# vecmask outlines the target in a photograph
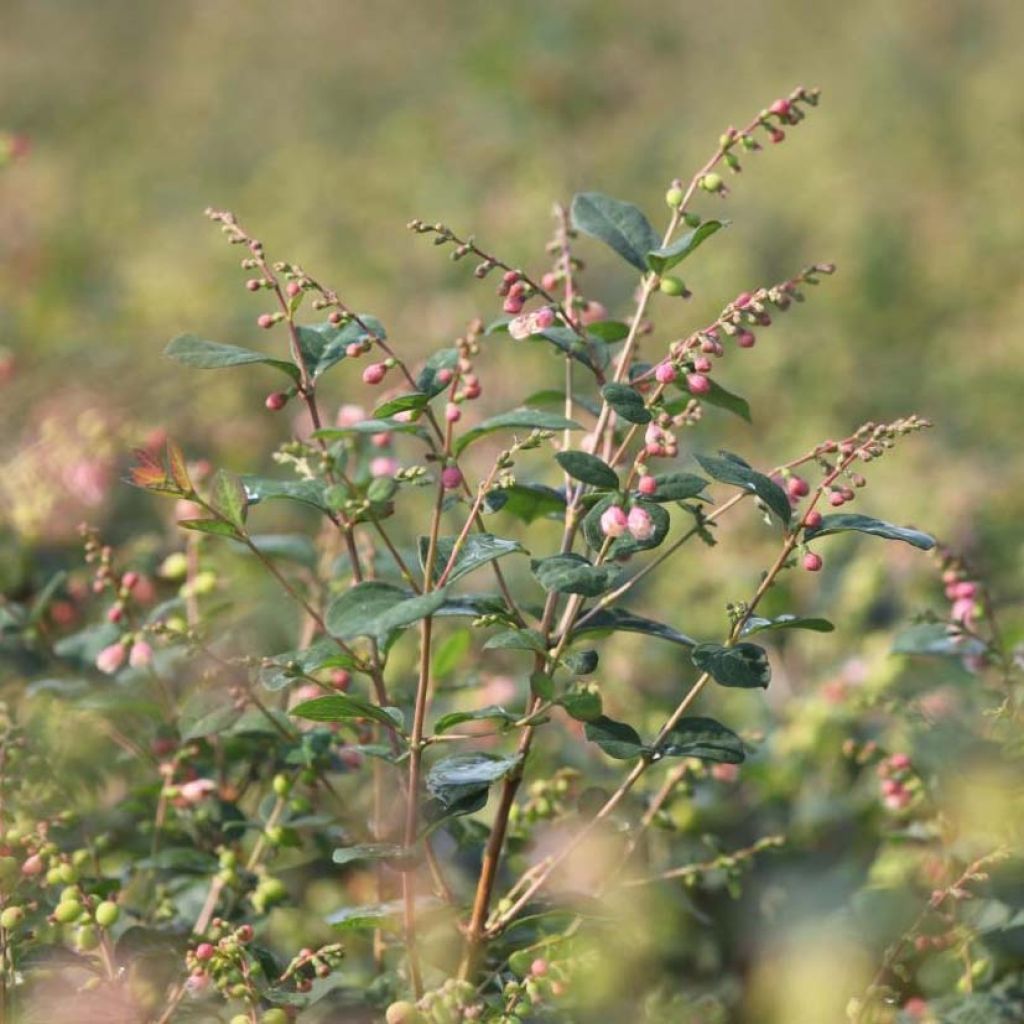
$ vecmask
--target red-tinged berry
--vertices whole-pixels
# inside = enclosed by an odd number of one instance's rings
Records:
[[[678,372],[675,366],[670,362],[662,362],[655,369],[655,377],[658,382],[663,384],[667,384],[676,380],[678,376]]]
[[[711,390],[711,383],[708,377],[699,373],[692,373],[687,375],[686,381],[688,390],[694,394],[705,394]]]
[[[739,347],[747,349],[754,347],[757,338],[753,332],[746,330],[740,330],[736,336],[736,340]]]
[[[344,669],[339,668],[332,671],[330,677],[331,686],[340,691],[345,691],[349,688],[351,681],[351,674]]]
[[[845,503],[846,499],[840,491],[832,491],[829,495],[828,499],[831,506],[836,507],[840,507]]]
[[[457,466],[448,466],[441,472],[441,481],[442,487],[446,490],[454,490],[461,486],[463,478],[461,472]]]
[[[712,361],[706,356],[700,356],[694,359],[694,369],[700,373],[707,373],[711,371],[712,367]]]
[[[806,480],[799,476],[793,475],[788,478],[786,486],[788,494],[793,498],[800,498],[806,496],[809,492],[810,488]]]
[[[121,585],[123,589],[130,591],[134,589],[139,582],[140,578],[139,574],[134,571],[126,571],[121,578]]]
[[[363,353],[364,349],[362,343],[358,342],[351,342],[346,347],[346,355],[350,358],[357,358]]]
[[[557,275],[552,272],[546,272],[541,279],[541,285],[546,291],[551,292],[558,286],[559,280]]]
[[[302,290],[302,286],[296,281],[290,281],[286,286],[286,294],[290,297],[294,298],[301,294]]]
[[[819,571],[823,565],[823,561],[820,556],[813,552],[809,552],[804,555],[802,562],[803,567],[806,571],[813,572]]]
[[[556,318],[553,310],[549,307],[543,307],[534,314],[533,320],[534,332],[546,330],[553,326]]]
[[[250,291],[258,291],[262,286],[262,280],[253,278],[246,281],[246,288]]]
[[[791,108],[791,104],[788,100],[780,98],[773,102],[769,108],[770,112],[780,117],[788,117]]]
[[[257,319],[257,325],[261,328],[268,329],[274,326],[276,320],[273,314],[267,313],[263,313]]]
[[[514,296],[510,295],[505,300],[502,307],[504,312],[513,315],[517,315],[522,311],[524,303],[520,296]]]
[[[977,596],[978,588],[976,583],[967,581],[956,583],[953,588],[954,592],[951,596],[956,599],[961,600],[969,600],[973,599]]]
[[[530,974],[536,977],[541,977],[546,975],[549,970],[549,965],[547,960],[543,958],[537,958],[531,963]]]
[[[815,528],[820,526],[823,517],[819,511],[815,510],[810,510],[805,514],[803,521],[803,526],[810,528]]]
[[[509,270],[504,273],[502,278],[503,282],[511,286],[519,282],[520,278],[519,272],[514,270]]]
[[[785,140],[785,133],[782,129],[774,128],[768,133],[773,144],[778,144]]]
[[[213,958],[216,951],[214,945],[208,942],[203,942],[198,945],[195,951],[196,958],[200,961],[207,961]]]
[[[334,310],[328,316],[328,321],[333,325],[337,326],[342,322],[343,316],[341,312]]]
[[[384,363],[374,363],[365,367],[362,376],[363,382],[369,385],[375,385],[381,383],[384,379],[388,370]]]
[[[446,423],[454,423],[460,420],[462,415],[462,411],[458,405],[452,401],[446,404],[445,415]]]
[[[449,368],[442,368],[436,372],[436,379],[439,384],[446,385],[450,383],[453,377],[453,371]]]
[[[654,476],[650,475],[645,475],[640,477],[637,488],[640,493],[646,496],[650,496],[656,493],[657,489],[657,482]]]
[[[288,400],[288,396],[282,392],[273,392],[268,394],[265,400],[265,407],[270,411],[274,412],[279,411],[284,408]]]

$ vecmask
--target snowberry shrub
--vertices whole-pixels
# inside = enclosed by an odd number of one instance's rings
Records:
[[[169,555],[162,572],[183,582],[179,599],[147,609],[137,573],[87,532],[95,593],[109,603],[103,643],[88,654],[99,674],[148,680],[170,718],[149,738],[155,824],[152,854],[111,881],[94,846],[66,854],[48,839],[46,822],[5,840],[11,878],[3,927],[10,945],[24,926],[17,907],[41,928],[75,927],[82,960],[98,963],[97,985],[118,985],[116,939],[161,927],[189,933],[184,950],[155,973],[142,1018],[167,1022],[199,1001],[224,1000],[237,1021],[283,1021],[337,988],[360,989],[388,1022],[571,1019],[578,919],[547,915],[551,880],[584,844],[619,821],[616,850],[589,889],[599,896],[623,873],[681,774],[664,775],[666,762],[711,764],[726,778],[752,748],[729,724],[690,712],[699,695],[716,687],[767,688],[772,662],[758,640],[782,629],[831,629],[823,619],[759,613],[782,573],[824,570],[828,537],[853,531],[929,549],[927,534],[838,508],[857,500],[865,468],[926,422],[914,416],[863,426],[761,470],[733,452],[681,451],[680,440],[710,406],[750,419],[749,403],[720,383],[726,367],[834,267],[816,263],[782,282],[741,292],[704,326],[655,330],[652,311],[670,322],[691,291],[673,271],[705,244],[722,244],[727,221],[697,213],[698,199],[719,202],[729,194],[723,173],[803,121],[818,93],[801,88],[724,136],[704,167],[666,190],[667,225],[659,232],[637,206],[591,191],[558,210],[548,269],[528,272],[443,225],[414,220],[409,227],[496,286],[500,317],[474,321],[455,342],[414,363],[375,316],[359,312],[300,265],[279,260],[228,211],[207,211],[241,253],[246,287],[259,301],[252,322],[269,334],[264,348],[242,348],[183,335],[170,342],[166,355],[183,366],[208,370],[260,363],[285,378],[264,400],[293,434],[274,455],[291,475],[242,477],[190,460],[176,442],[140,451],[130,477],[139,488],[172,497],[186,550]],[[653,619],[629,610],[636,590],[691,543],[711,544],[724,516],[759,516],[776,549],[750,596],[729,606],[719,637],[697,640],[674,608]],[[299,897],[274,867],[297,848],[342,873],[370,864],[375,896],[329,917],[344,941],[303,948],[282,968],[259,943],[270,911]],[[604,714],[600,681],[605,650],[625,631],[674,647],[692,682],[653,734]],[[218,624],[219,585],[202,566],[210,544],[246,553],[270,575],[298,624],[290,650],[243,650]],[[485,378],[490,347],[550,345],[561,365],[549,388],[498,411],[517,381]],[[635,307],[615,317],[585,289],[581,252],[592,239],[611,247],[637,279]],[[560,744],[577,741],[622,764],[618,785],[599,791],[568,766],[549,775],[535,769],[535,740],[554,729]],[[517,691],[483,707],[472,690],[445,685],[462,665],[519,665]],[[259,532],[263,507],[274,500],[314,509],[320,526],[303,541]],[[200,898],[155,882],[153,871],[176,857],[202,877]],[[176,681],[190,663],[216,684],[186,702]],[[344,378],[348,403],[328,415],[321,391],[328,374]],[[537,853],[528,842],[538,824],[559,821],[558,842]],[[538,518],[560,524],[560,542],[539,546]],[[159,835],[173,820],[184,842],[161,851]],[[729,869],[776,843],[767,838],[729,859]]]

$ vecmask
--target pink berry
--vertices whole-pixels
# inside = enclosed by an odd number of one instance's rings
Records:
[[[750,304],[752,300],[752,295],[748,292],[743,292],[738,295],[734,301],[734,305],[738,308],[743,308]]]
[[[290,281],[286,286],[286,292],[288,296],[293,298],[299,295],[302,291],[301,285],[296,281]]]
[[[785,131],[774,127],[769,133],[772,144],[776,144],[781,143],[785,138]]]
[[[809,486],[806,480],[798,476],[794,475],[789,477],[786,484],[786,488],[791,498],[800,498],[806,496],[809,492]]]
[[[884,796],[892,796],[902,791],[903,787],[899,781],[890,778],[882,780],[881,785],[881,791]]]
[[[441,472],[441,481],[442,487],[446,490],[454,490],[461,486],[463,478],[461,472],[457,466],[448,466]]]
[[[122,643],[117,642],[102,649],[96,657],[96,667],[105,674],[114,674],[122,667],[126,659],[126,649]]]
[[[541,279],[541,286],[547,291],[552,292],[558,285],[558,276],[552,272],[546,272]]]
[[[788,100],[784,99],[778,99],[773,102],[769,108],[770,112],[780,117],[787,117],[790,112],[790,104]]]
[[[398,471],[400,467],[397,459],[387,456],[381,456],[371,460],[369,467],[371,476],[375,478],[384,477],[393,477]]]
[[[811,510],[806,513],[803,521],[804,527],[814,528],[818,527],[822,521],[822,514],[816,510]]]
[[[803,556],[803,567],[806,571],[813,572],[817,572],[822,568],[823,562],[820,556],[813,552],[809,552]]]
[[[520,277],[519,273],[514,270],[508,270],[503,275],[503,282],[509,285],[512,285],[518,282]]]
[[[530,972],[533,976],[543,976],[548,973],[549,967],[548,961],[542,958],[537,958],[531,963]]]
[[[663,362],[656,367],[655,372],[655,378],[659,383],[666,384],[673,382],[677,379],[678,373],[674,365],[669,362]]]
[[[272,314],[264,313],[257,318],[257,325],[264,329],[268,329],[274,326],[275,322],[275,318]]]
[[[122,588],[129,591],[133,590],[138,583],[140,578],[138,573],[134,571],[127,571],[122,575],[121,582]]]
[[[279,411],[286,405],[288,398],[283,392],[273,392],[268,394],[265,400],[265,407],[271,411]]]
[[[503,304],[503,311],[512,315],[518,315],[522,310],[524,304],[523,299],[519,296],[510,295],[505,300]]]
[[[600,302],[591,300],[587,302],[580,314],[581,321],[584,325],[588,325],[603,320],[607,318],[608,314],[607,308]]]
[[[630,534],[636,541],[647,541],[655,534],[655,525],[648,511],[640,506],[635,506],[630,511],[627,518],[627,527]]]
[[[38,853],[29,856],[23,863],[21,867],[21,874],[27,877],[36,876],[42,873],[45,867],[43,859]]]
[[[481,393],[481,386],[478,381],[471,383],[467,383],[463,389],[463,397],[468,400],[473,400],[479,397]]]
[[[602,531],[605,536],[615,538],[622,536],[628,528],[628,518],[625,512],[620,506],[612,505],[601,514],[600,522]]]
[[[911,765],[911,760],[908,754],[902,752],[891,755],[888,762],[891,769],[900,771],[908,769]]]
[[[215,948],[210,942],[203,942],[198,945],[195,951],[195,955],[198,960],[203,961],[210,960],[215,954]]]
[[[653,495],[657,489],[657,482],[654,476],[650,475],[645,475],[640,477],[638,484],[638,488],[639,492],[647,496]]]
[[[342,322],[343,318],[342,314],[339,311],[335,310],[328,315],[328,321],[333,325],[338,325]]]
[[[363,352],[363,345],[359,342],[351,342],[346,347],[346,355],[350,358],[358,358]]]
[[[363,382],[370,385],[375,385],[380,383],[385,378],[387,371],[387,367],[382,363],[374,363],[367,366],[364,370],[362,376]]]
[[[966,600],[975,598],[977,594],[977,584],[973,582],[965,582],[956,583],[954,589],[953,597],[957,599]]]
[[[392,435],[388,432],[379,432],[371,435],[370,440],[373,447],[380,448],[386,448],[391,443]]]
[[[712,368],[712,364],[710,359],[703,355],[694,359],[694,369],[701,373],[706,373],[710,372]]]
[[[450,402],[446,404],[445,414],[445,418],[448,423],[454,423],[461,419],[462,412],[459,406],[455,402]]]
[[[129,657],[129,663],[132,668],[142,668],[147,666],[152,662],[153,654],[152,647],[145,641],[137,641],[132,646]]]
[[[739,347],[748,349],[754,347],[757,338],[753,332],[746,330],[741,330],[736,336],[736,340]]]
[[[117,623],[121,621],[124,615],[124,610],[123,606],[119,604],[115,604],[108,609],[106,615],[107,620],[112,623]]]
[[[258,290],[262,287],[262,280],[253,278],[255,279],[248,279],[245,286],[249,290],[254,292]]]
[[[694,394],[705,394],[711,390],[711,383],[708,377],[699,373],[689,373],[686,378],[688,390]]]
[[[840,491],[832,491],[829,496],[829,503],[834,507],[840,507],[845,503],[846,499]]]
[[[331,685],[336,689],[340,691],[344,691],[348,689],[351,681],[351,675],[347,670],[338,668],[333,670],[330,677]]]
[[[534,314],[534,326],[536,330],[545,330],[551,327],[555,322],[555,312],[549,307],[543,307]]]
[[[436,378],[437,382],[443,385],[447,385],[451,382],[453,375],[453,371],[448,368],[443,368],[437,371]]]

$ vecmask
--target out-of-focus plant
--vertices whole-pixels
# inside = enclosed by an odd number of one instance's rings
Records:
[[[271,353],[180,335],[166,349],[176,363],[208,370],[254,364],[283,375],[266,410],[300,410],[274,459],[289,475],[242,476],[189,459],[175,442],[139,450],[130,478],[137,487],[173,498],[184,550],[116,550],[84,528],[88,581],[55,578],[30,602],[4,601],[3,644],[35,677],[26,706],[8,714],[2,739],[3,1002],[13,1013],[165,1021],[199,1017],[277,1024],[298,1015],[379,1014],[390,1023],[585,1019],[598,959],[593,939],[631,896],[679,880],[690,890],[719,886],[738,894],[746,872],[787,840],[778,829],[701,850],[651,837],[707,780],[726,787],[761,740],[692,709],[705,690],[767,688],[773,669],[760,639],[833,630],[829,620],[766,608],[791,572],[819,573],[829,536],[858,533],[931,549],[928,534],[851,511],[870,464],[927,423],[914,415],[861,427],[761,471],[731,452],[693,452],[694,467],[677,468],[680,436],[711,406],[750,419],[750,405],[719,382],[718,359],[741,352],[833,267],[816,263],[781,283],[743,292],[702,328],[663,332],[651,321],[657,302],[672,310],[690,291],[674,270],[728,224],[694,212],[698,197],[725,198],[725,172],[802,121],[818,93],[800,88],[724,135],[704,167],[667,188],[668,226],[658,233],[638,207],[592,191],[557,209],[549,270],[533,275],[445,225],[413,221],[410,228],[497,282],[504,315],[487,325],[475,319],[455,342],[413,368],[377,317],[361,313],[296,263],[279,261],[227,211],[207,211],[242,254],[247,288],[271,304],[255,321],[283,342]],[[689,545],[714,545],[720,520],[754,509],[774,549],[749,596],[728,606],[720,638],[701,642],[685,633],[686,611],[664,606],[656,619],[628,610],[652,573],[682,565]],[[1006,841],[966,858],[950,847],[923,913],[886,949],[876,978],[849,1011],[864,1020],[889,1020],[908,991],[907,953],[942,920],[942,949],[966,950],[968,986],[1003,983],[1006,973],[980,963],[956,912],[1004,849]],[[624,632],[672,646],[689,681],[657,726],[607,715],[599,679]],[[955,625],[927,623],[929,642],[1002,672],[1003,695],[992,728],[1009,732],[1019,718],[1013,658],[998,637],[974,629],[978,586],[948,563]],[[508,411],[476,417],[489,345],[549,345],[558,379]],[[882,768],[880,813],[893,813],[908,833],[937,821],[914,756],[848,744],[848,763]],[[579,235],[603,241],[639,274],[634,308],[619,320],[584,289]],[[726,1020],[726,1004],[712,993],[659,990],[644,1004],[649,1020]],[[369,411],[352,401],[327,420],[317,391],[322,377],[355,366],[366,390],[397,382]],[[293,910],[316,911],[333,929],[289,936],[300,950],[284,962],[273,949]],[[253,525],[278,500],[312,515],[307,533],[265,533]],[[66,764],[40,762],[49,702],[58,702]],[[253,565],[277,585],[279,605],[250,608]],[[331,882],[345,890],[339,910],[318,905]],[[587,750],[627,765],[616,777]],[[100,792],[108,812],[81,813]],[[78,628],[99,607],[105,621]]]

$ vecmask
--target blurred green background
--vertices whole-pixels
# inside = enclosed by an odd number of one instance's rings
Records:
[[[591,187],[638,202],[660,223],[664,184],[702,164],[721,132],[800,83],[822,87],[823,105],[781,145],[749,158],[727,201],[704,199],[702,212],[725,213],[734,224],[686,268],[691,303],[664,302],[654,311],[660,327],[677,333],[704,322],[741,288],[775,282],[815,259],[835,260],[841,271],[763,337],[755,351],[722,365],[721,380],[754,401],[756,429],[730,423],[728,440],[748,456],[770,464],[814,439],[843,432],[864,419],[918,412],[937,426],[878,474],[901,493],[903,516],[965,543],[983,539],[994,567],[1016,571],[1024,462],[1016,458],[1022,374],[1020,253],[1024,250],[1024,105],[1019,58],[1024,6],[1012,0],[871,0],[851,5],[792,0],[703,4],[668,2],[375,3],[5,0],[0,41],[0,127],[29,135],[33,152],[0,177],[0,342],[15,354],[17,370],[3,392],[4,459],[41,442],[40,409],[56,417],[62,439],[101,431],[83,411],[97,406],[128,435],[167,422],[187,440],[221,446],[235,468],[248,468],[256,432],[277,430],[269,415],[250,417],[262,383],[251,376],[191,375],[161,359],[164,341],[185,329],[222,341],[263,345],[252,326],[260,304],[241,292],[235,254],[201,216],[208,203],[232,209],[265,240],[272,257],[295,259],[362,309],[379,313],[405,353],[423,352],[449,339],[471,315],[499,312],[492,290],[403,228],[409,217],[440,218],[512,260],[542,270],[551,202]],[[613,257],[586,241],[590,291],[625,316],[632,282]],[[538,385],[559,364],[536,359]],[[332,386],[344,398],[344,374]]]

